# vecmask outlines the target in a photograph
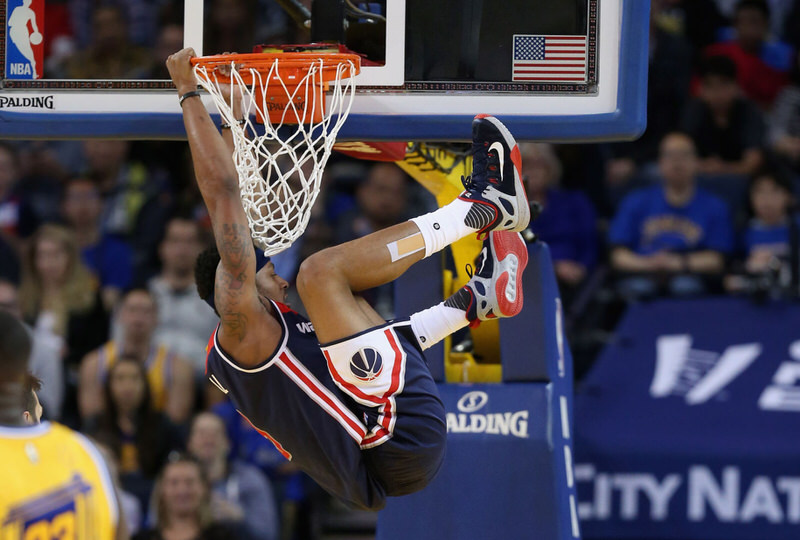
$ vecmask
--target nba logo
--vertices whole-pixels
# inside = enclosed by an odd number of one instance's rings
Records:
[[[367,347],[359,350],[351,357],[350,364],[351,373],[359,380],[366,382],[372,381],[380,376],[383,366],[382,357],[375,349]]]
[[[44,20],[44,0],[8,0],[7,4],[6,49],[6,60],[5,73],[7,79],[40,79],[43,75],[43,69],[44,47],[43,42]]]

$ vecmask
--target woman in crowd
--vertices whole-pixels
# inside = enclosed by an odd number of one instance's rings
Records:
[[[172,454],[160,474],[153,495],[156,514],[155,526],[136,535],[133,540],[215,540],[248,539],[247,532],[236,526],[213,521],[210,505],[211,493],[209,485],[198,462],[187,455]]]
[[[181,447],[181,441],[178,431],[163,414],[152,409],[149,386],[144,366],[134,357],[121,356],[110,369],[103,388],[106,406],[101,414],[88,422],[86,431],[110,449],[119,463],[119,472],[122,488],[138,497],[142,508],[147,508],[155,477],[171,451]]]
[[[279,530],[276,504],[271,487],[262,472],[257,468],[229,455],[231,446],[224,421],[221,417],[211,412],[200,412],[193,420],[188,440],[187,449],[199,462],[212,488],[213,514],[217,519],[239,522],[246,528],[254,540],[276,540]]]
[[[529,199],[542,205],[542,211],[538,218],[531,221],[530,229],[549,245],[562,297],[568,306],[577,289],[594,267],[597,257],[596,213],[587,196],[583,192],[566,190],[559,187],[562,171],[562,166],[551,144],[535,143],[521,143],[520,148],[522,159],[522,171]]]
[[[83,356],[106,341],[109,327],[108,315],[103,306],[97,285],[82,262],[74,236],[68,229],[57,225],[47,224],[40,227],[32,236],[23,260],[24,271],[20,291],[23,314],[28,323],[41,331],[47,331],[63,340],[63,376],[61,366],[50,366],[46,373],[41,373],[44,394],[51,389],[67,387],[64,408],[61,415],[51,405],[47,413],[53,418],[60,418],[67,424],[77,424],[76,382],[79,363]]]

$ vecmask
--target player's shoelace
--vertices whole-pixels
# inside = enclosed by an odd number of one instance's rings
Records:
[[[485,175],[489,183],[497,185],[500,181],[499,170],[499,157],[495,151],[484,151],[483,148],[489,147],[489,141],[481,143],[473,143],[472,153],[473,159],[473,174],[461,178],[462,184],[466,190],[471,193],[476,183],[474,176],[480,177]],[[477,176],[474,171],[478,171]]]

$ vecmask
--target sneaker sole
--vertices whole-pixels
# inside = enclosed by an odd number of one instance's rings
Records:
[[[497,308],[503,317],[511,317],[522,311],[523,301],[522,276],[528,262],[528,253],[525,243],[520,234],[508,231],[500,231],[492,233],[492,247],[500,269],[500,274],[495,283],[495,295]]]
[[[514,137],[502,122],[495,117],[487,114],[479,114],[474,117],[482,119],[490,122],[499,130],[503,137],[507,146],[511,149],[509,157],[514,165],[514,174],[516,185],[516,205],[519,213],[516,225],[510,231],[520,232],[526,229],[530,222],[530,205],[527,196],[521,173],[521,155],[518,146]]]

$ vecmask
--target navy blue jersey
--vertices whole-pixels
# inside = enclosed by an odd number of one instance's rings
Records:
[[[228,395],[239,412],[288,459],[292,460],[326,490],[359,507],[374,509],[382,508],[386,495],[400,495],[419,490],[430,481],[438,470],[444,454],[446,431],[443,406],[421,352],[407,332],[410,328],[408,322],[386,324],[385,331],[393,336],[403,353],[403,389],[386,400],[392,404],[392,423],[387,423],[385,407],[369,406],[357,402],[335,384],[311,323],[285,305],[274,303],[276,315],[282,326],[281,342],[277,349],[255,368],[242,368],[219,344],[216,329],[209,341],[206,369],[210,381]]]

